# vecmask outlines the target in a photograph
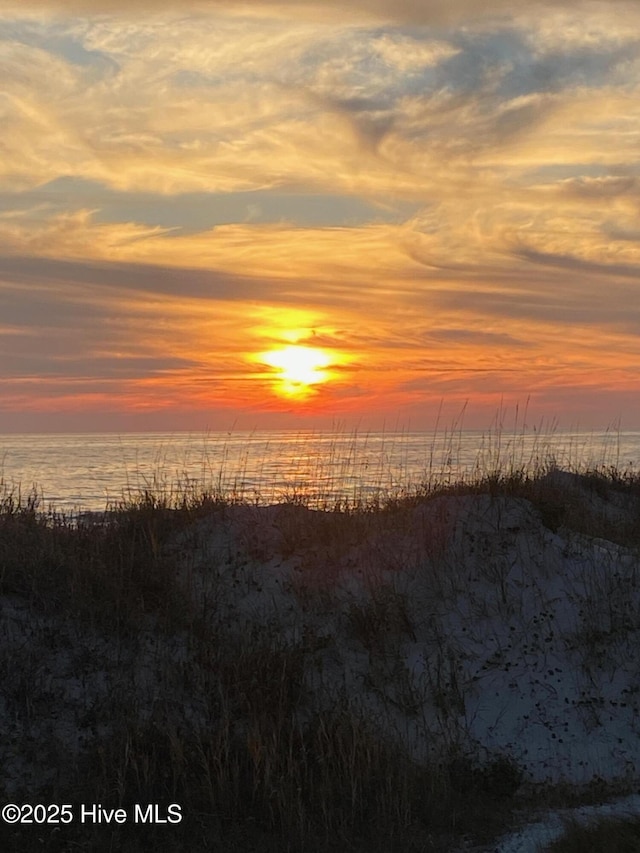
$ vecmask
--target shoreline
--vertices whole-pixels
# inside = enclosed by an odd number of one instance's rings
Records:
[[[334,432],[303,436],[299,433],[230,433],[162,436],[143,435],[92,436],[91,442],[80,445],[71,437],[40,436],[37,440],[17,437],[0,439],[0,486],[23,490],[34,488],[44,504],[59,512],[103,511],[108,505],[138,499],[145,490],[158,497],[190,493],[195,500],[205,490],[226,500],[229,496],[251,502],[272,503],[297,498],[321,506],[392,499],[404,492],[464,481],[472,483],[483,476],[522,472],[534,476],[551,466],[581,472],[616,468],[620,472],[637,471],[640,460],[640,433],[605,430],[598,433],[557,432],[552,425],[529,428],[516,423],[511,430],[504,425],[487,432],[463,430],[454,426],[430,433],[388,433]]]

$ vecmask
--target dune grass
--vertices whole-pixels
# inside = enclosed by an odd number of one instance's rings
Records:
[[[423,588],[445,608],[457,600],[466,581],[447,558],[451,501],[487,495],[491,505],[519,500],[548,533],[602,540],[640,551],[640,476],[611,466],[575,473],[540,460],[536,465],[491,466],[463,482],[428,483],[403,493],[309,510],[299,494],[262,511],[236,496],[176,489],[133,492],[103,515],[81,518],[41,511],[39,494],[6,489],[0,497],[0,667],[2,672],[0,797],[4,802],[95,803],[132,810],[134,803],[180,804],[184,820],[178,825],[91,825],[0,827],[2,850],[171,851],[373,851],[454,851],[464,838],[486,843],[505,830],[528,796],[540,797],[513,755],[470,750],[457,727],[472,680],[464,678],[460,650],[439,625],[421,622],[405,579],[419,571]],[[571,634],[585,661],[600,667],[611,646],[640,632],[640,613],[627,593],[640,576],[602,572],[598,566],[583,597],[593,608]],[[509,571],[497,545],[491,543],[478,568],[510,620],[517,611]],[[418,681],[401,661],[418,637],[431,649]],[[426,507],[419,564],[409,542],[416,532],[416,510]],[[347,655],[362,663],[367,703],[344,660]],[[421,719],[427,703],[438,721],[437,738]],[[401,719],[411,730],[404,739],[395,737],[388,721]],[[302,552],[304,558],[283,574],[278,567]],[[424,753],[405,747],[418,731]],[[606,614],[597,602],[618,602]]]
[[[6,750],[0,789],[4,801],[94,803],[132,808],[134,803],[180,803],[185,818],[179,829],[126,826],[117,830],[129,850],[192,850],[439,850],[443,838],[469,821],[469,793],[476,793],[478,815],[496,795],[471,769],[449,766],[422,768],[402,755],[351,702],[346,692],[302,719],[305,661],[323,641],[310,633],[291,642],[279,635],[276,625],[257,625],[240,640],[213,611],[216,603],[204,601],[196,607],[176,566],[173,542],[201,518],[223,516],[229,505],[206,497],[197,505],[169,506],[147,495],[108,514],[102,522],[82,526],[63,516],[38,514],[38,496],[5,495],[0,508],[0,589],[5,617],[27,633],[28,644],[4,642],[0,653],[5,697],[11,717],[11,748]],[[113,833],[105,828],[75,825],[48,831],[46,850],[113,850]],[[0,828],[3,850],[31,850],[43,828]],[[135,681],[147,676],[161,696],[140,696]],[[50,649],[67,648],[67,673],[55,671],[59,664]],[[70,752],[68,733],[58,731],[59,716],[74,730]],[[361,630],[381,633],[385,624],[374,620]],[[52,681],[74,681],[58,691]]]

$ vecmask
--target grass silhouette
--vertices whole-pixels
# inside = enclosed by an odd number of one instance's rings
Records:
[[[97,803],[132,814],[135,804],[181,805],[179,825],[81,823],[0,827],[2,849],[206,851],[442,851],[459,849],[465,839],[488,845],[542,798],[551,805],[566,797],[613,796],[636,784],[634,733],[640,717],[635,649],[640,629],[640,476],[609,465],[582,471],[561,467],[537,448],[533,457],[506,462],[502,451],[463,481],[430,479],[417,488],[321,507],[294,493],[272,506],[213,490],[142,488],[100,514],[73,516],[41,511],[40,496],[5,487],[0,500],[1,699],[0,791],[5,802],[53,803]],[[614,743],[615,761],[608,760],[606,743]]]

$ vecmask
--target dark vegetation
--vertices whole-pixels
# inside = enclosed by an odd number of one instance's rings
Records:
[[[5,490],[0,502],[0,603],[3,628],[0,644],[2,752],[0,798],[3,802],[70,803],[77,811],[81,803],[132,810],[134,803],[180,804],[184,820],[177,825],[82,825],[76,816],[71,825],[0,826],[0,849],[12,853],[27,851],[168,851],[234,851],[411,853],[453,850],[464,836],[485,843],[509,826],[515,807],[521,807],[522,771],[507,758],[494,758],[481,766],[453,749],[432,764],[418,763],[384,737],[351,696],[348,687],[310,702],[306,663],[328,641],[315,627],[308,628],[286,637],[272,620],[260,621],[241,633],[222,603],[225,594],[221,580],[200,592],[199,569],[190,558],[200,524],[210,531],[223,523],[232,503],[217,495],[168,499],[147,492],[98,517],[84,519],[41,512],[38,497]],[[631,502],[640,505],[640,478],[611,469],[579,475],[553,470],[531,478],[520,471],[447,488],[450,494],[490,493],[529,499],[549,530],[565,527],[633,547],[640,546],[640,512],[621,515],[616,509]],[[314,514],[320,537],[335,544],[366,534],[365,516],[399,517],[406,508],[437,497],[439,490],[428,488],[380,504]],[[640,851],[638,821],[590,830],[575,829],[554,851]],[[383,594],[370,608],[351,612],[354,637],[370,650],[389,639],[376,634],[401,623],[403,609]],[[224,553],[223,547],[211,572],[232,572],[253,555]],[[295,527],[285,533],[294,539],[302,534]]]

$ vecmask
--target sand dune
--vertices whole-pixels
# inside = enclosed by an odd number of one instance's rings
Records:
[[[564,786],[606,799],[635,790],[640,762],[640,558],[636,543],[640,510],[636,492],[591,478],[552,472],[527,488],[479,488],[402,501],[372,511],[325,512],[294,504],[267,506],[219,504],[186,519],[162,539],[169,515],[149,516],[141,530],[151,551],[160,553],[177,614],[163,627],[147,604],[136,633],[78,619],[70,599],[46,603],[18,587],[4,587],[0,643],[7,677],[29,686],[7,689],[0,710],[4,738],[0,750],[4,790],[11,798],[54,784],[63,755],[82,766],[100,741],[113,736],[114,709],[126,705],[143,725],[160,717],[163,728],[200,737],[212,728],[211,692],[219,682],[229,697],[244,677],[257,695],[275,681],[280,699],[265,698],[265,726],[289,695],[287,725],[301,731],[335,707],[346,708],[411,765],[444,767],[461,790],[483,788],[498,800],[510,799],[511,821],[525,823],[539,792]],[[238,716],[227,724],[232,737],[252,745],[252,721]],[[24,749],[26,718],[31,739],[48,749]],[[96,534],[106,526],[92,521]],[[91,536],[91,522],[81,528]]]

